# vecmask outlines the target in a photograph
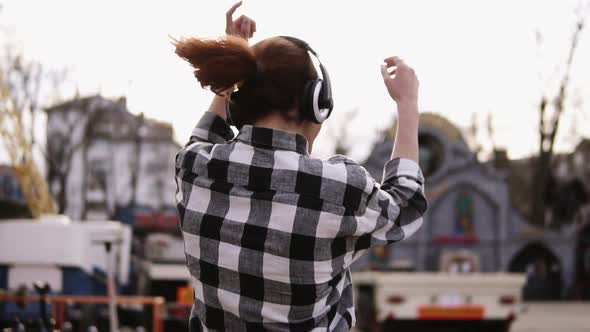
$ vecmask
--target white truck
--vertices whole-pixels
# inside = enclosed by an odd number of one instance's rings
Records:
[[[128,282],[131,239],[132,235],[129,227],[118,222],[108,221],[74,221],[63,215],[45,215],[38,220],[24,219],[0,220],[0,271],[5,277],[0,284],[0,289],[14,290],[22,285],[30,285],[39,280],[47,281],[53,292],[71,295],[88,295],[96,288],[95,274],[104,275],[108,273],[106,244],[110,243],[113,247],[111,260],[114,264],[113,268],[118,284],[123,285]]]
[[[455,253],[442,258],[448,261],[442,264],[448,268],[440,272],[412,272],[366,271],[353,273],[353,284],[355,288],[355,297],[357,312],[357,328],[362,331],[500,331],[508,332],[511,324],[522,310],[521,292],[526,280],[525,275],[516,273],[485,273],[477,272],[477,263]]]
[[[40,219],[8,219],[0,220],[0,294],[13,294],[30,289],[40,281],[44,282],[43,291],[56,295],[94,295],[101,294],[110,289],[114,294],[115,284],[124,285],[128,282],[132,232],[129,226],[114,221],[74,221],[63,215],[42,215]],[[25,322],[35,316],[47,319],[46,309],[42,307],[25,305],[21,308],[14,302],[9,301],[0,303],[0,328],[9,328],[17,320]],[[114,301],[109,307],[109,317],[116,317]]]

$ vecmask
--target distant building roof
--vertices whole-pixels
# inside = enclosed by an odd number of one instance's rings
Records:
[[[70,100],[58,103],[49,107],[44,110],[47,112],[62,111],[76,109],[80,110],[88,108],[89,103],[98,98],[103,98],[99,95],[93,95],[95,96],[76,97]]]
[[[98,95],[81,97],[51,106],[45,110],[49,113],[64,111],[71,111],[86,112],[92,115],[92,124],[89,128],[91,136],[98,137],[107,137],[113,139],[134,139],[138,136],[145,140],[157,140],[174,142],[177,146],[179,144],[174,141],[174,132],[171,124],[153,119],[147,118],[141,112],[138,116],[128,111],[125,97],[113,100]]]
[[[429,127],[438,130],[442,133],[452,142],[461,141],[465,141],[460,129],[453,124],[447,119],[441,115],[435,113],[429,112],[425,112],[420,114],[419,125],[422,127]],[[395,122],[390,128],[385,131],[386,138],[394,139],[397,126]]]

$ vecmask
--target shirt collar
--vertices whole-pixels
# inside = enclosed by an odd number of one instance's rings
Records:
[[[254,127],[250,125],[243,125],[236,139],[254,146],[261,146],[266,148],[270,148],[277,151],[278,149],[295,151],[306,156],[308,153],[308,141],[303,135],[270,128],[260,127]]]

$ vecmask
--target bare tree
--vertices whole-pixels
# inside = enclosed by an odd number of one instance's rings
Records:
[[[53,206],[46,183],[34,160],[35,138],[34,125],[39,108],[40,89],[43,71],[39,63],[26,60],[13,44],[3,41],[9,39],[7,27],[0,24],[0,38],[4,39],[0,46],[0,134],[2,145],[9,158],[15,176],[33,217],[38,217],[44,213],[49,213],[53,211]],[[29,116],[28,123],[23,120],[27,112]],[[26,123],[30,125],[27,133]],[[4,10],[0,3],[0,11]]]
[[[76,97],[64,104],[56,106],[59,110],[49,110],[49,112],[59,112],[53,117],[61,123],[62,129],[48,130],[47,152],[46,156],[48,161],[48,180],[52,187],[59,213],[65,213],[68,206],[68,198],[67,194],[68,182],[73,165],[74,157],[81,150],[83,167],[87,169],[90,164],[88,157],[87,150],[96,134],[95,130],[101,123],[100,118],[103,114],[103,106],[94,104],[94,97],[82,98]],[[85,196],[87,186],[87,173],[82,180],[82,192]],[[83,219],[86,214],[86,208],[83,203],[81,215]],[[106,188],[106,184],[98,184]],[[74,133],[79,131],[79,135]]]
[[[20,91],[17,87],[29,86],[29,78],[22,74],[30,72],[28,68],[23,67],[18,60],[6,65],[0,64],[0,134],[4,148],[8,154],[13,171],[33,217],[38,218],[41,214],[54,212],[47,186],[33,159],[33,146],[32,139],[28,139],[25,130],[22,117],[26,109],[31,109],[33,104],[28,96],[29,90],[24,88]]]
[[[477,112],[476,114],[475,112],[471,114],[471,122],[466,132],[467,134],[468,142],[475,154],[478,156],[480,155],[482,148],[481,143],[478,141],[477,136],[479,131],[479,127],[477,119]]]
[[[498,146],[496,139],[495,128],[493,124],[493,111],[488,111],[485,115],[474,112],[471,115],[471,120],[469,125],[464,130],[465,138],[471,150],[477,156],[478,160],[494,160],[498,151],[503,151],[505,150]]]
[[[14,109],[22,123],[26,113],[30,113],[30,125],[28,138],[33,145],[35,144],[34,125],[38,111],[39,113],[40,90],[43,72],[41,65],[37,62],[25,59],[22,54],[16,51],[13,45],[4,45],[4,53],[0,62],[3,69],[2,78],[7,87],[10,99]]]
[[[67,192],[68,180],[71,170],[73,157],[76,151],[85,145],[87,141],[83,139],[78,142],[73,142],[69,134],[73,133],[78,124],[78,119],[68,119],[69,111],[63,111],[62,115],[62,119],[67,129],[63,132],[58,134],[48,134],[47,151],[46,157],[48,161],[48,179],[51,184],[57,184],[52,186],[55,197],[59,214],[64,214],[67,207]],[[84,137],[88,136],[85,133]]]
[[[547,220],[546,213],[548,205],[548,193],[551,182],[551,163],[554,153],[554,147],[557,134],[562,116],[566,107],[566,101],[568,92],[573,61],[585,22],[585,16],[581,15],[577,22],[573,31],[565,64],[565,69],[561,78],[560,78],[558,90],[555,96],[550,96],[547,92],[542,95],[538,106],[539,116],[539,148],[538,155],[534,160],[534,179],[532,182],[532,200],[531,221],[535,224],[543,226],[547,225],[550,220]]]
[[[486,133],[490,142],[491,146],[492,153],[493,153],[498,150],[498,146],[496,141],[495,138],[495,129],[493,125],[493,114],[490,110],[486,116]]]
[[[10,105],[10,115],[7,107],[3,108],[4,115],[4,129],[3,134],[6,139],[18,136],[18,142],[9,147],[4,147],[8,150],[12,149],[15,153],[22,154],[31,160],[25,160],[18,156],[19,162],[34,165],[33,155],[40,153],[47,163],[49,171],[55,173],[56,168],[62,170],[57,174],[68,174],[69,169],[63,165],[72,154],[67,151],[47,151],[45,147],[38,144],[36,126],[39,113],[43,111],[42,104],[42,90],[53,93],[52,103],[62,98],[60,91],[68,72],[64,70],[57,72],[45,71],[39,62],[26,58],[15,44],[7,42],[0,46],[0,80],[3,86],[4,105]],[[63,212],[62,200],[58,198],[58,211]],[[68,142],[62,142],[62,149],[67,149],[68,144],[63,144]],[[22,188],[25,184],[21,184],[21,190],[26,191],[26,188]],[[43,180],[42,176],[37,180]],[[43,174],[37,171],[38,175]],[[9,119],[11,123],[7,124]]]

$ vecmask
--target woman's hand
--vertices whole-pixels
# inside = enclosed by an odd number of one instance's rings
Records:
[[[240,37],[246,40],[250,39],[256,31],[256,22],[250,18],[242,14],[237,20],[233,20],[233,15],[236,10],[242,5],[242,1],[240,1],[235,4],[227,11],[226,16],[226,34]]]
[[[390,95],[397,105],[398,116],[396,136],[392,153],[392,159],[399,158],[406,158],[418,162],[418,126],[419,122],[418,109],[418,92],[419,82],[413,69],[406,64],[398,57],[391,57],[384,60],[385,64],[381,65],[381,71],[385,85]],[[390,71],[391,67],[395,67],[394,69]]]
[[[401,58],[393,56],[384,60],[385,64],[381,64],[381,71],[385,85],[392,99],[400,106],[400,104],[407,105],[415,105],[417,106],[419,82],[413,69],[407,65]],[[395,68],[391,71],[389,70]]]

